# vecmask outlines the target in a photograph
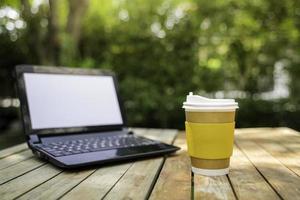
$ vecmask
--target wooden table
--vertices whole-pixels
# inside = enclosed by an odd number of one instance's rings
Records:
[[[145,129],[136,129],[137,134],[177,145],[182,148],[179,152],[166,158],[162,157],[119,164],[94,167],[78,171],[64,171],[49,164],[35,158],[25,144],[23,144],[0,151],[0,199],[79,199],[83,200],[94,199],[162,199],[205,199],[287,199],[295,200],[300,198],[300,133],[287,128],[254,128],[252,129],[237,129],[234,150],[234,154],[231,159],[231,167],[229,176],[209,177],[195,175],[192,183],[190,168],[190,162],[186,152],[186,143],[184,133],[173,130]]]

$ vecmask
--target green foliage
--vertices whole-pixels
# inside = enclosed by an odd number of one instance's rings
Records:
[[[300,131],[300,127],[299,120],[300,112],[299,108],[295,108],[295,104],[291,103],[290,99],[283,99],[274,101],[256,100],[255,101],[251,100],[243,99],[238,100],[240,109],[238,110],[237,117],[238,120],[236,126],[239,127],[262,127],[266,126],[273,127],[289,127]]]
[[[58,14],[58,31],[57,38],[59,45],[57,52],[59,59],[55,62],[49,54],[51,45],[49,41],[49,8],[48,4],[42,4],[37,13],[31,13],[23,9],[19,1],[7,1],[0,3],[0,7],[11,6],[21,13],[21,17],[27,24],[26,28],[16,30],[16,34],[6,30],[5,25],[8,19],[0,18],[0,41],[1,47],[0,75],[7,74],[16,63],[50,64],[91,68],[103,68],[115,71],[120,82],[120,88],[128,115],[128,121],[130,126],[141,126],[182,128],[184,119],[183,111],[181,106],[186,94],[190,91],[200,92],[205,91],[211,93],[222,90],[226,91],[235,90],[245,91],[250,100],[240,100],[241,106],[239,113],[238,126],[288,125],[293,126],[297,123],[294,117],[299,113],[300,95],[299,80],[300,70],[300,4],[298,0],[277,1],[273,0],[266,1],[248,0],[217,0],[213,1],[197,0],[154,0],[150,1],[138,0],[117,1],[97,0],[90,0],[89,8],[82,18],[81,34],[77,45],[66,30],[69,10],[67,1],[59,1]],[[290,99],[283,102],[256,101],[255,97],[259,93],[272,90],[274,65],[280,61],[290,73]],[[18,37],[15,41],[11,41],[14,34]],[[7,92],[1,95],[13,95]],[[6,82],[6,89],[11,82]]]

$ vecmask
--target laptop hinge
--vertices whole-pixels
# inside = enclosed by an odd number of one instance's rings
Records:
[[[30,141],[32,144],[42,143],[41,142],[39,138],[38,135],[29,135]]]

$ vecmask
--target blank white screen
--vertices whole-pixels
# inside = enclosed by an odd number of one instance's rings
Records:
[[[118,125],[123,123],[121,113],[115,88],[113,78],[110,76],[99,76],[77,75],[47,74],[39,74],[25,73],[24,75],[27,98],[31,121],[32,129],[57,128],[80,127],[85,126]]]

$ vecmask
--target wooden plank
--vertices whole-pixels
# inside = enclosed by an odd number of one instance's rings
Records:
[[[77,171],[65,171],[59,174],[53,178],[44,183],[30,191],[21,196],[19,199],[26,200],[37,199],[41,199],[41,200],[45,199],[49,200],[53,199],[57,199],[77,185],[83,180],[90,175],[96,170],[94,169],[87,169],[89,170]],[[56,172],[59,173],[59,171]]]
[[[8,148],[5,149],[0,151],[0,159],[4,158],[5,157],[21,151],[28,149],[28,147],[26,143],[24,143]]]
[[[158,199],[162,200],[177,199],[190,199],[191,189],[191,182],[190,160],[188,156],[186,151],[187,149],[186,144],[185,133],[181,131],[178,135],[174,143],[174,145],[181,148],[176,154],[167,158],[162,169],[158,179],[152,192],[149,200],[154,200]]]
[[[268,142],[271,140],[277,143],[278,143],[288,149],[288,150],[297,154],[300,156],[300,136],[299,132],[293,130],[288,128],[259,128],[257,129],[242,129],[237,131],[237,135],[240,137],[250,137],[250,138],[259,140],[262,142]]]
[[[279,127],[273,128],[267,127],[264,127],[260,128],[244,128],[236,129],[235,132],[237,134],[243,133],[241,134],[248,133],[255,133],[259,132],[267,134],[271,134],[270,131],[275,131],[273,130],[280,131],[282,135],[296,136],[296,137],[300,136],[300,132],[297,131],[287,127]]]
[[[163,167],[157,182],[152,192],[150,199],[190,199],[193,192],[194,199],[235,199],[235,197],[229,182],[226,176],[216,177],[209,177],[197,175],[194,175],[194,188],[191,187],[191,178],[190,174],[191,172],[190,159],[187,153],[185,134],[181,133],[175,141],[176,145],[181,147],[181,149],[176,156],[170,157],[166,159],[164,167]]]
[[[195,175],[194,185],[195,198],[193,199],[207,199],[211,200],[218,199],[228,199],[226,200],[236,199],[233,192],[227,176],[222,176],[208,177],[199,175]]]
[[[292,129],[288,128],[280,128],[277,133],[279,133],[283,134],[288,137],[283,137],[283,141],[286,141],[283,144],[285,147],[296,153],[297,153],[298,156],[300,156],[300,133]]]
[[[270,154],[288,168],[295,173],[300,177],[300,155],[298,155],[294,152],[292,152],[284,146],[270,141],[271,142],[261,142],[257,141],[258,144],[263,148]]]
[[[187,149],[185,135],[184,133],[181,133],[175,141],[176,145],[181,147],[181,149],[176,156],[172,156],[167,158],[161,172],[156,185],[155,186],[149,199],[190,199],[192,194],[195,199],[235,199],[235,197],[231,187],[229,181],[226,176],[216,177],[207,177],[198,175],[194,175],[194,188],[192,188],[191,183],[191,178],[190,174],[191,172],[190,159],[187,153]]]
[[[1,199],[5,200],[8,199],[13,199],[19,196],[33,188],[44,182],[57,175],[60,171],[58,168],[55,168],[50,165],[51,164],[47,164],[43,166],[26,174],[8,182],[7,183],[0,186],[0,193]]]
[[[18,163],[10,167],[0,170],[0,185],[6,182],[24,174],[28,172],[45,164],[44,162],[39,160],[36,158],[32,158]]]
[[[150,188],[154,180],[163,161],[163,158],[156,158],[149,160],[137,161],[130,167],[126,173],[121,179],[108,194],[104,199],[145,199]],[[136,192],[138,191],[144,191],[142,192]]]
[[[104,197],[108,192],[132,165],[134,163],[130,162],[132,163],[127,163],[109,166],[106,166],[96,170],[97,171],[83,181],[78,185],[61,198],[65,200],[70,199],[99,199]],[[131,129],[138,135],[144,135],[147,131],[146,129],[138,128],[133,128],[135,129]]]
[[[132,164],[130,163],[126,163],[124,164],[107,167],[104,167],[99,169],[94,173],[77,186],[74,188],[64,196],[63,195],[62,200],[74,200],[91,199],[89,200],[96,199],[100,199],[104,197],[104,196],[113,186]]]
[[[17,181],[23,178],[25,183],[26,181],[25,177],[29,178],[28,174],[32,174],[38,171],[43,174],[48,172],[40,169],[48,165],[43,166],[34,170],[29,167],[35,165],[30,165],[30,163],[39,162],[43,165],[43,162],[36,160],[33,158],[19,163],[13,166],[12,170],[3,169],[2,171],[9,172],[6,176],[2,183],[10,180],[10,181],[5,184],[1,186],[0,194],[3,195],[4,199],[8,198],[8,199],[17,197],[21,195],[25,192],[24,196],[21,197],[25,199],[36,198],[43,198],[47,196],[47,198],[56,198],[62,195],[67,192],[74,187],[75,187],[70,193],[70,197],[72,197],[72,191],[76,191],[76,185],[82,181],[85,182],[84,178],[89,177],[85,180],[89,180],[90,177],[93,177],[85,174],[63,173],[60,174],[61,171],[55,168],[52,168],[57,170],[48,182],[45,178],[42,182],[38,182],[38,180],[41,180],[41,176],[31,187],[26,187],[20,190],[13,195],[9,195],[8,191],[12,191],[6,186],[10,185],[14,188],[19,188],[20,181]],[[102,178],[106,176],[106,180],[112,180],[111,185],[105,189],[103,194],[107,193],[107,192],[126,171],[132,165],[129,163],[125,164],[111,167],[107,167],[106,172],[99,170],[99,173],[93,173],[97,175],[93,180],[104,180]],[[115,179],[110,179],[114,176],[110,176],[107,174],[112,174],[112,172],[116,172],[119,168],[120,172],[118,177],[116,174]],[[148,137],[152,137],[153,139],[157,139],[152,134],[148,134]],[[21,167],[21,163],[25,170],[21,172],[19,170]],[[88,185],[93,184],[92,180]],[[37,175],[32,175],[33,178]],[[63,198],[68,197],[68,194]],[[39,167],[38,164],[34,166]],[[27,174],[23,175],[21,175],[27,172]],[[109,171],[108,168],[112,168]],[[32,183],[32,180],[28,181]],[[13,180],[10,179],[16,178]],[[31,162],[28,161],[31,160]],[[94,188],[99,189],[100,188]],[[73,193],[76,194],[76,192]]]
[[[242,152],[235,145],[233,155],[230,162],[230,171],[229,175],[228,175],[238,199],[249,200],[255,199],[258,200],[272,199],[273,200],[280,199],[279,197],[270,186],[264,179],[252,164]]]
[[[271,129],[267,131],[262,131],[262,130],[254,132],[248,133],[246,129],[244,132],[240,132],[238,136],[242,138],[254,141],[258,144],[263,148],[275,158],[288,168],[300,176],[300,151],[295,150],[294,146],[300,146],[300,135],[295,131],[289,129],[281,128]],[[293,144],[293,146],[290,145]]]
[[[109,192],[105,197],[105,199],[143,199],[147,198],[149,190],[151,190],[152,184],[156,182],[155,178],[158,174],[165,158],[154,158],[156,159],[151,159],[135,162],[127,171],[124,175]],[[154,129],[146,131],[145,137],[146,136],[153,139],[157,139],[168,143],[172,142],[177,133],[177,130],[165,130]],[[142,191],[144,192],[137,192]]]
[[[244,139],[240,137],[236,137],[236,143],[241,150],[246,154],[248,158],[255,166],[265,178],[268,182],[277,192],[283,199],[300,199],[300,191],[299,187],[300,183],[300,178],[294,173],[287,168],[281,163],[266,151],[258,145],[250,140]]]
[[[22,151],[18,153],[13,154],[2,159],[1,158],[0,165],[0,170],[6,168],[15,164],[22,161],[30,158],[33,157],[33,152],[32,154],[31,150],[24,150],[26,151]]]

